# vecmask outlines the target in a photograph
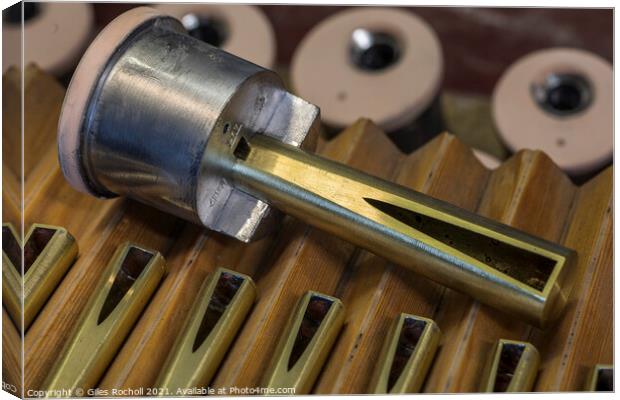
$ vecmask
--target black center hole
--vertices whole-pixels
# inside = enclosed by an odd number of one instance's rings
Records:
[[[554,115],[563,116],[573,115],[583,111],[590,105],[593,97],[592,88],[590,84],[586,78],[577,74],[550,74],[542,84],[533,84],[532,89],[533,95],[538,104],[546,111]]]
[[[223,45],[228,36],[228,28],[226,23],[222,19],[212,16],[199,15],[192,13],[188,13],[182,17],[181,21],[189,35],[214,46],[219,47]]]
[[[387,68],[393,65],[399,60],[401,53],[399,43],[393,35],[382,32],[374,32],[361,28],[355,30],[351,37],[350,56],[354,65],[363,70],[368,71],[379,71]]]

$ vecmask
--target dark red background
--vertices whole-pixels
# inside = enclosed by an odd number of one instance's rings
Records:
[[[442,43],[446,68],[444,86],[448,89],[486,94],[490,94],[497,80],[505,68],[520,57],[534,50],[555,46],[565,46],[581,48],[594,52],[609,60],[613,61],[613,13],[611,9],[503,8],[430,7],[404,7],[425,19],[436,31]],[[326,17],[349,7],[333,6],[268,5],[260,7],[271,21],[275,31],[278,49],[278,64],[287,65],[298,43],[311,28]],[[126,10],[136,6],[135,4],[106,4],[96,3],[96,23],[100,29],[117,15]]]

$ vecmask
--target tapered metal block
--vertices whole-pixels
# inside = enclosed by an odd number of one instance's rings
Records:
[[[271,362],[263,378],[262,387],[276,389],[281,387],[295,392],[286,394],[305,394],[309,393],[339,333],[344,321],[344,307],[339,299],[309,290],[299,301],[285,328],[272,357]]]
[[[218,268],[203,285],[194,304],[186,322],[154,386],[162,389],[159,394],[174,396],[191,395],[193,389],[208,385],[242,325],[256,298],[256,289],[251,277],[223,268]]]
[[[481,392],[530,392],[534,384],[539,369],[540,358],[538,350],[531,343],[510,340],[500,339],[497,344],[486,366],[480,388]]]
[[[166,271],[165,260],[159,252],[148,250],[133,244],[126,243],[118,248],[107,267],[98,285],[81,314],[71,336],[43,385],[43,389],[50,393],[65,391],[74,396],[84,395],[88,389],[95,387],[148,302]]]
[[[382,394],[389,393],[393,394],[414,393],[419,392],[436,353],[441,339],[441,332],[433,320],[413,315],[402,313],[393,323],[384,343],[369,389],[369,393]]]
[[[27,232],[23,246],[13,226],[5,223],[3,227],[3,282],[2,293],[3,303],[17,327],[22,327],[22,309],[23,311],[23,323],[26,330],[60,282],[77,256],[78,252],[78,246],[73,236],[62,227],[40,224],[33,224]],[[23,255],[23,270],[22,267],[22,253]]]

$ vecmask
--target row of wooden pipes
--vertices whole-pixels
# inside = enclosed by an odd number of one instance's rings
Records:
[[[29,393],[29,397],[63,397],[113,394],[97,392],[96,386],[155,292],[166,272],[165,258],[158,252],[129,242],[118,247],[80,317],[79,321],[40,390]],[[205,282],[154,386],[142,395],[184,396],[200,394],[238,394],[230,387],[227,392],[213,392],[208,386],[252,308],[257,296],[256,286],[249,276],[224,268],[218,268]],[[3,303],[17,328],[25,332],[78,255],[78,243],[65,228],[33,223],[21,244],[12,224],[3,224]],[[310,393],[317,378],[345,321],[345,307],[339,299],[309,290],[299,300],[284,329],[261,384],[253,393],[276,395]],[[421,390],[441,340],[441,331],[433,320],[402,312],[394,321],[386,338],[367,393],[413,393]],[[481,392],[526,392],[532,389],[537,375],[540,357],[536,348],[531,343],[500,339],[489,357],[480,386]],[[596,365],[584,390],[611,390],[613,366]]]

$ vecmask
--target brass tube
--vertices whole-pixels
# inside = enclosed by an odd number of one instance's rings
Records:
[[[518,316],[541,327],[558,315],[566,301],[569,289],[568,277],[575,253],[571,250],[409,189],[368,175],[343,165],[305,152],[262,135],[241,138],[234,151],[236,160],[230,167],[231,177],[238,187],[278,208],[282,211],[451,288],[466,293],[482,302]]]
[[[263,376],[261,386],[270,389],[294,389],[293,394],[300,395],[309,394],[336,340],[344,322],[345,314],[345,308],[339,299],[309,290],[299,300],[284,329]],[[266,394],[283,394],[276,391]]]
[[[441,337],[441,331],[433,320],[409,314],[402,313],[394,320],[384,343],[369,386],[369,392],[376,394],[395,394],[416,393],[420,391],[440,343]]]
[[[151,251],[126,242],[118,247],[81,314],[72,333],[42,386],[46,397],[82,397],[89,394],[89,390],[94,388],[135,324],[166,271],[165,260],[159,252]]]
[[[223,268],[218,268],[203,285],[191,310],[187,320],[168,357],[154,387],[158,388],[160,396],[189,396],[208,385],[242,325],[254,302],[256,295],[256,289],[251,277]]]
[[[23,332],[27,330],[39,312],[58,285],[78,254],[78,246],[76,241],[70,233],[62,227],[35,223],[31,225],[22,243],[13,226],[9,223],[5,223],[2,228],[5,239],[3,243],[3,272],[2,293],[3,303],[17,327],[21,330],[23,313]]]
[[[531,392],[537,376],[540,362],[540,356],[538,351],[532,344],[525,342],[504,339],[500,339],[495,346],[493,351],[482,374],[483,378],[480,385],[480,392]]]

